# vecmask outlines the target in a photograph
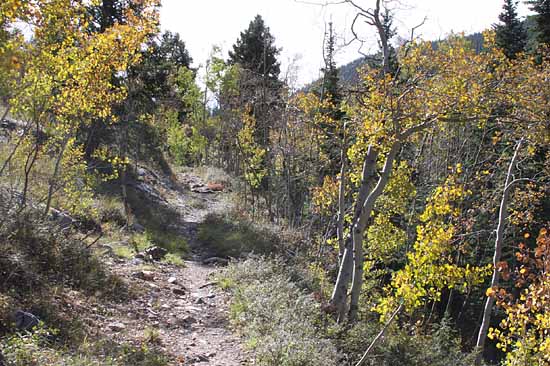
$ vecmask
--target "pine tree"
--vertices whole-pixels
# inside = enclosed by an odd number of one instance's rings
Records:
[[[393,15],[390,10],[386,8],[382,14],[382,22],[383,28],[388,40],[391,40],[397,33],[396,29],[393,26]],[[397,53],[394,47],[389,43],[389,69],[391,74],[394,75],[397,73],[399,66],[398,60]]]
[[[493,27],[496,33],[496,42],[499,47],[502,48],[506,56],[510,59],[514,59],[518,53],[519,53],[525,50],[527,39],[527,35],[522,23],[517,14],[517,1],[511,0],[505,0],[502,13],[499,16],[500,24],[495,24]]]
[[[229,51],[229,64],[238,64],[245,69],[253,72],[272,81],[277,81],[280,71],[280,64],[277,60],[280,50],[274,44],[274,38],[270,33],[269,27],[266,26],[261,16],[257,14],[253,21],[250,22],[248,29],[241,33],[239,38],[233,47],[233,51]]]
[[[335,35],[333,31],[333,25],[331,21],[329,24],[329,29],[326,35],[326,44],[324,57],[325,65],[323,69],[323,80],[321,98],[329,97],[334,105],[339,105],[342,99],[338,83],[339,83],[339,76],[334,57],[335,55]]]
[[[257,15],[246,30],[240,33],[240,37],[233,46],[233,50],[229,52],[228,64],[233,65],[237,64],[241,70],[240,81],[240,95],[241,107],[245,109],[255,122],[253,134],[255,144],[261,149],[268,151],[270,143],[270,132],[275,121],[274,117],[280,104],[280,95],[283,85],[278,79],[280,72],[280,64],[277,57],[281,51],[275,45],[275,40],[261,16]],[[266,194],[266,202],[271,202],[270,194],[270,177],[267,173],[262,178],[260,183],[256,185],[256,189]],[[269,172],[272,166],[271,155],[267,153],[261,157],[260,161],[257,165],[259,170]],[[271,207],[270,203],[266,206]]]
[[[537,13],[535,16],[537,38],[539,45],[550,45],[550,0],[530,0],[525,3],[530,5],[531,10]]]
[[[342,96],[339,84],[339,71],[336,65],[335,58],[335,51],[336,39],[332,21],[325,36],[326,42],[324,57],[325,67],[322,69],[323,73],[323,77],[320,94],[324,106],[322,112],[326,116],[329,121],[320,125],[325,137],[324,142],[321,147],[328,158],[328,165],[322,174],[333,175],[339,170],[339,158],[343,136],[343,122],[344,114],[341,109]]]

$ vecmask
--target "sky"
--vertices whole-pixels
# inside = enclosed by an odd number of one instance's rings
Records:
[[[298,85],[302,85],[318,78],[323,64],[323,36],[327,23],[332,21],[338,40],[337,65],[343,65],[360,57],[358,42],[347,45],[352,38],[350,27],[355,14],[354,8],[347,4],[320,6],[311,3],[324,3],[324,0],[162,0],[161,17],[161,29],[179,33],[186,45],[194,61],[193,66],[198,67],[204,64],[210,53],[213,45],[218,45],[226,53],[239,37],[241,31],[245,30],[255,15],[260,14],[274,37],[276,46],[282,48],[279,58],[282,65],[282,75],[294,75]],[[502,9],[502,0],[401,0],[394,2],[395,12],[394,24],[398,30],[399,36],[409,39],[411,28],[419,24],[426,18],[425,22],[414,34],[422,38],[432,40],[442,38],[452,32],[463,32],[467,34],[486,29],[498,21],[498,15]],[[375,31],[369,27],[359,27],[360,35],[367,41],[361,51],[365,53],[377,51]],[[368,7],[373,5],[374,0],[356,0],[361,6]],[[528,12],[526,6],[519,3],[519,14],[525,16]]]

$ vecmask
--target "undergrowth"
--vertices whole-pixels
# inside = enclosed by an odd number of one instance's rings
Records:
[[[254,223],[249,219],[230,212],[231,213],[211,213],[207,215],[205,219],[198,227],[198,241],[205,247],[211,249],[217,256],[237,257],[251,253],[262,254],[272,253],[279,247],[280,241],[279,237],[271,228]]]
[[[233,294],[230,309],[231,322],[238,328],[245,338],[247,347],[253,350],[256,356],[256,363],[261,366],[295,366],[322,365],[329,366],[338,364],[339,355],[332,343],[323,335],[324,329],[319,305],[310,294],[301,289],[289,279],[289,271],[281,260],[257,259],[249,258],[241,262],[230,264],[220,277],[220,283]]]
[[[61,365],[74,366],[102,365],[123,366],[164,366],[169,362],[158,347],[145,341],[140,344],[119,343],[98,333],[79,310],[79,305],[74,306],[72,298],[86,297],[92,302],[103,303],[124,302],[133,296],[133,291],[118,277],[110,272],[86,241],[79,239],[80,235],[68,228],[62,228],[49,218],[44,218],[42,212],[32,208],[17,210],[10,205],[4,204],[8,200],[1,200],[0,205],[0,352],[9,366]],[[16,330],[14,313],[18,310],[24,310],[37,316],[42,322],[39,326],[27,331]]]

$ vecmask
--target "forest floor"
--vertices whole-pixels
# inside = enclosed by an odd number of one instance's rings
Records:
[[[130,259],[111,257],[106,259],[107,265],[126,282],[131,284],[132,289],[137,295],[130,300],[111,307],[107,316],[100,316],[100,326],[107,336],[119,343],[129,342],[136,344],[145,340],[156,345],[171,360],[169,364],[180,365],[210,365],[227,366],[251,364],[249,355],[243,350],[240,338],[231,331],[228,319],[228,296],[216,285],[215,278],[220,269],[216,262],[215,253],[211,253],[201,247],[196,238],[198,226],[208,213],[225,210],[229,207],[228,192],[195,193],[190,190],[195,186],[201,185],[201,178],[189,173],[180,173],[176,177],[178,187],[157,189],[167,204],[180,213],[181,221],[179,231],[189,244],[191,252],[183,265],[177,265],[154,261],[148,262],[136,258]]]

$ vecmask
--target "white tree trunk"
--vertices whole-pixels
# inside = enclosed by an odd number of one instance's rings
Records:
[[[349,318],[352,321],[356,320],[357,316],[360,295],[363,283],[364,263],[363,242],[365,238],[365,231],[372,215],[375,203],[382,194],[389,181],[393,168],[393,164],[398,153],[401,147],[401,143],[396,140],[393,144],[386,158],[382,172],[375,187],[364,202],[359,218],[353,228],[354,269],[353,281],[352,285],[350,305]]]
[[[491,287],[495,287],[499,285],[500,276],[497,266],[500,261],[501,257],[504,240],[504,234],[508,212],[507,213],[511,189],[514,184],[518,181],[513,179],[513,170],[517,160],[518,154],[523,142],[522,138],[516,145],[514,154],[510,162],[503,191],[502,199],[500,204],[498,224],[496,231],[495,248],[493,259],[493,273],[491,283]],[[478,335],[476,346],[478,354],[477,355],[475,364],[480,365],[482,361],[484,347],[491,318],[492,309],[494,304],[494,298],[490,296],[486,299],[481,326]]]

